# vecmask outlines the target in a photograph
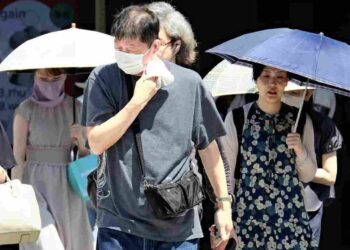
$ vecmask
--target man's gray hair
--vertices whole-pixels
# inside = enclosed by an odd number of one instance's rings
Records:
[[[179,51],[176,56],[176,63],[187,66],[191,66],[195,62],[197,54],[196,49],[197,45],[192,28],[190,24],[186,18],[170,4],[165,2],[154,2],[145,6],[154,13],[158,17],[160,24],[163,28],[165,32],[173,41],[177,40],[181,40],[181,46]]]

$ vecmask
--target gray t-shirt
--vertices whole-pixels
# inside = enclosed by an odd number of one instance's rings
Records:
[[[216,138],[225,134],[225,129],[211,96],[205,89],[199,75],[193,71],[165,61],[168,70],[175,76],[175,81],[169,85],[159,90],[138,116],[140,124],[142,142],[145,165],[146,179],[151,183],[156,184],[178,180],[189,168],[189,155],[194,145],[198,149],[204,149]],[[144,191],[141,184],[142,175],[132,129],[130,127],[120,140],[106,151],[106,169],[99,169],[98,188],[98,226],[117,229],[144,238],[162,241],[182,241],[202,237],[197,207],[176,218],[165,220],[156,219],[144,195]],[[90,127],[103,123],[121,110],[128,102],[127,88],[123,72],[119,70],[116,64],[96,68],[89,77],[85,93],[82,116],[82,125]]]

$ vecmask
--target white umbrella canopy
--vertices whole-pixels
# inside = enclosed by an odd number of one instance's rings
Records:
[[[255,83],[252,76],[252,67],[247,65],[236,63],[233,64],[226,60],[223,60],[214,67],[203,79],[204,85],[211,93],[215,97],[226,95],[233,95],[242,94],[257,93],[258,91]],[[301,86],[291,81],[289,81],[285,91],[304,90],[306,86]]]
[[[73,26],[72,28],[55,32],[51,32],[29,40],[22,44],[7,56],[0,64],[0,71],[8,71],[27,70],[43,68],[79,68],[94,67],[115,62],[114,51],[114,38],[111,36],[100,32],[76,28]]]

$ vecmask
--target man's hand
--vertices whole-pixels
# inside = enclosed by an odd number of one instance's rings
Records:
[[[286,139],[286,143],[288,147],[288,149],[293,149],[297,156],[299,156],[303,153],[305,149],[302,143],[300,136],[300,134],[296,133],[289,133]]]
[[[133,98],[132,96],[131,102],[138,106],[145,107],[147,104],[151,99],[157,92],[158,91],[157,86],[157,78],[153,77],[154,78],[145,79],[144,75],[141,76],[141,77],[136,83]]]
[[[222,240],[216,243],[218,244],[214,247],[222,246],[226,246],[227,243],[230,237],[232,230],[234,230],[233,227],[232,218],[231,203],[227,202],[220,202],[219,201],[217,210],[216,210],[214,219],[215,225],[217,229],[221,239]]]

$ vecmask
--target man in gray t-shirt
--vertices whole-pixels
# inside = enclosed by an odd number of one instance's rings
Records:
[[[215,221],[223,242],[226,242],[232,229],[231,206],[227,190],[223,164],[214,138],[225,135],[224,127],[210,95],[204,88],[200,76],[193,71],[168,62],[163,62],[155,55],[160,45],[158,37],[159,22],[152,12],[141,6],[131,6],[124,9],[116,16],[112,30],[115,40],[116,57],[117,63],[96,68],[89,77],[85,91],[82,118],[82,125],[86,126],[90,147],[93,153],[104,156],[100,158],[107,164],[102,164],[98,171],[97,191],[98,199],[98,249],[143,249],[149,245],[156,246],[155,249],[197,249],[197,239],[202,237],[197,207],[189,210],[180,216],[165,220],[156,218],[144,194],[141,168],[131,125],[137,117],[140,126],[146,179],[153,184],[165,183],[179,180],[188,171],[191,151],[194,147],[198,150],[207,174],[214,189],[217,201],[217,209],[215,215]],[[133,97],[129,98],[127,89],[130,82],[125,81],[125,73],[135,76]],[[152,69],[155,77],[147,78],[149,62],[156,60],[159,66]],[[172,75],[175,79],[169,84],[164,86],[164,75]]]

